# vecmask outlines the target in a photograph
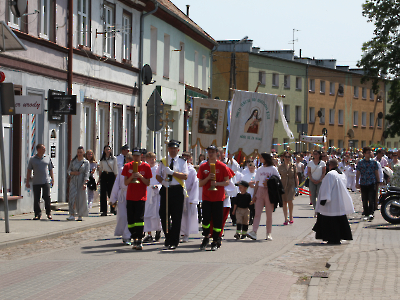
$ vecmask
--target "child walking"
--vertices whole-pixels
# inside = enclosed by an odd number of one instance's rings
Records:
[[[249,222],[250,209],[249,208],[251,200],[251,195],[247,191],[249,183],[243,180],[235,184],[239,187],[239,192],[235,198],[234,206],[232,214],[236,216],[237,228],[236,233],[234,236],[237,240],[246,238]]]

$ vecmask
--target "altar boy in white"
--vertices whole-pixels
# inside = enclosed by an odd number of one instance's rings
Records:
[[[193,161],[192,154],[189,152],[183,152],[182,157],[187,160],[188,170],[188,178],[185,182],[188,197],[185,197],[182,217],[181,224],[181,228],[180,233],[182,237],[182,242],[188,242],[190,234],[198,234],[198,214],[197,205],[199,201],[199,185],[197,176],[197,172],[194,168],[192,163]]]
[[[124,182],[124,177],[121,173],[123,168],[123,164],[121,169],[119,168],[117,177],[114,183],[110,198],[109,204],[114,206],[117,202],[117,223],[115,229],[114,236],[121,236],[122,234],[123,243],[127,245],[131,245],[131,234],[128,228],[127,212],[126,203],[127,187]],[[126,164],[133,161],[132,153],[130,151],[125,157]]]
[[[160,201],[160,196],[159,192],[162,185],[157,181],[156,176],[156,172],[158,165],[156,162],[156,155],[152,152],[148,152],[145,157],[146,158],[146,162],[150,165],[153,176],[150,180],[150,184],[147,188],[147,201],[145,202],[144,225],[144,232],[148,233],[146,237],[143,240],[144,243],[153,243],[153,238],[151,234],[152,231],[155,231],[155,241],[158,242],[161,237],[161,231],[162,229],[159,215]]]

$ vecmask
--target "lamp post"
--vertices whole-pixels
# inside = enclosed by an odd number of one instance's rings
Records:
[[[248,36],[245,36],[245,37],[238,41],[233,43],[233,51],[231,55],[231,63],[230,76],[229,95],[229,100],[233,99],[232,98],[232,93],[231,88],[234,89],[236,89],[236,45],[240,44],[244,42],[248,39]]]

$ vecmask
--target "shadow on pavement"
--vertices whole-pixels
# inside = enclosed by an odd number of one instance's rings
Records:
[[[297,246],[307,246],[305,247],[312,246],[327,246],[327,244],[320,242],[310,242],[306,243],[298,243],[294,245]]]
[[[378,229],[395,230],[400,230],[400,225],[397,225],[386,223],[382,224],[377,224],[366,226],[364,226],[364,228],[369,229]]]

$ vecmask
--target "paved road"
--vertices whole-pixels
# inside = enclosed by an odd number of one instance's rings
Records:
[[[320,242],[315,240],[311,229],[315,221],[308,197],[301,196],[295,199],[295,221],[293,225],[283,226],[283,214],[280,208],[273,215],[273,241],[260,240],[254,241],[250,240],[238,241],[232,239],[236,229],[228,224],[221,249],[215,252],[198,250],[201,240],[200,234],[191,236],[189,243],[182,244],[173,252],[162,252],[162,244],[145,245],[143,251],[136,251],[127,246],[123,246],[121,240],[113,236],[113,226],[109,225],[23,245],[0,249],[0,294],[2,299],[37,299],[108,299],[112,298],[129,299],[300,299],[306,299],[309,277],[317,271],[324,271],[326,261],[336,254],[341,254],[349,242],[344,242],[342,246],[321,246]],[[258,234],[259,238],[266,238],[265,225],[260,227]],[[36,226],[37,221],[28,221],[31,226]],[[260,224],[266,224],[264,215]],[[54,222],[45,222],[50,226]]]

